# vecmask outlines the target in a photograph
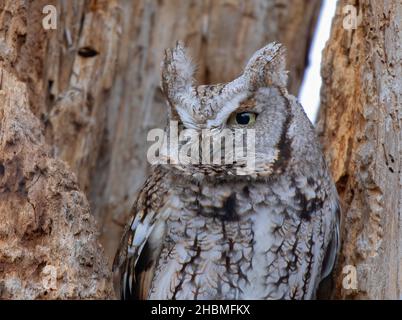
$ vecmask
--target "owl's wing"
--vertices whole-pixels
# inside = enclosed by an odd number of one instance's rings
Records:
[[[153,182],[148,182],[152,180],[147,181],[140,193],[132,213],[133,218],[130,224],[126,227],[118,250],[114,259],[113,268],[115,288],[119,288],[121,299],[146,299],[151,286],[155,268],[162,246],[165,228],[165,223],[163,219],[159,219],[161,215],[159,209],[163,203],[161,196],[164,191],[162,187],[158,185],[159,179]],[[151,203],[152,199],[157,199]]]
[[[143,267],[153,262],[147,257],[147,242],[154,227],[153,225],[146,225],[141,222],[139,216],[137,215],[131,224],[126,228],[119,248],[114,261],[113,271],[118,279],[116,281],[120,290],[120,297],[123,299],[129,299],[133,298],[138,299],[144,298],[149,288],[150,284],[143,281],[144,273],[148,269]]]
[[[330,241],[326,249],[322,265],[321,278],[317,288],[316,295],[317,299],[330,299],[334,284],[331,274],[334,269],[336,265],[337,260],[340,248],[340,236],[339,232],[340,226],[340,207],[338,203],[335,212],[335,225],[332,232],[331,236]]]
[[[335,224],[331,238],[331,239],[327,247],[323,262],[321,274],[321,280],[323,280],[329,276],[333,270],[335,266],[340,247],[340,237],[339,233],[340,225],[340,208],[338,203],[336,208],[335,215],[336,217]]]

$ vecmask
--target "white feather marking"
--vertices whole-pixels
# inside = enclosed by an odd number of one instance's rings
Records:
[[[267,248],[270,248],[274,242],[271,231],[273,224],[271,220],[271,215],[267,213],[267,208],[264,206],[257,210],[256,215],[253,216],[254,236],[255,240],[253,262],[253,268],[248,275],[248,285],[243,290],[242,299],[263,299],[266,295],[267,287],[265,283],[265,278],[267,271]]]
[[[132,245],[137,247],[140,246],[145,239],[149,231],[149,225],[146,225],[142,223],[140,223],[135,230],[134,237],[132,243]]]

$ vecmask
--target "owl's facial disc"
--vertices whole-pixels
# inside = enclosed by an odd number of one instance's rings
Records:
[[[179,126],[179,153],[187,149],[185,158],[178,156],[179,162],[176,167],[181,171],[191,175],[204,176],[229,176],[246,175],[250,177],[267,177],[283,169],[281,163],[285,163],[287,155],[283,150],[287,150],[291,147],[285,145],[289,142],[285,138],[288,133],[291,113],[289,103],[280,88],[263,88],[237,103],[233,112],[228,111],[224,121],[219,121],[220,126],[214,126],[190,128],[184,125]],[[202,162],[206,153],[209,162]],[[203,124],[217,120],[212,118]],[[197,150],[193,158],[192,150]],[[227,139],[232,142],[228,145],[226,143]],[[209,139],[218,139],[211,143]],[[218,158],[218,162],[211,161]],[[220,110],[222,117],[224,113]]]
[[[196,87],[193,82],[195,68],[187,54],[183,44],[178,42],[175,48],[166,50],[164,60],[162,64],[162,87],[171,108],[171,117],[176,120],[180,119],[186,126],[195,128],[210,127],[216,127],[222,125],[241,102],[260,88],[269,87],[286,87],[287,75],[285,68],[285,51],[281,44],[271,43],[254,53],[247,64],[242,75],[230,83]]]
[[[183,124],[184,129],[193,129],[198,136],[206,129],[211,130],[211,135],[220,134],[223,130],[250,129],[255,130],[255,142],[254,155],[258,173],[263,174],[270,174],[274,169],[274,165],[280,155],[279,145],[284,128],[288,112],[285,101],[287,72],[285,70],[284,48],[279,44],[273,43],[257,51],[248,62],[242,75],[231,82],[224,84],[195,86],[193,79],[194,68],[183,47],[179,42],[175,49],[166,51],[165,59],[162,65],[162,86],[167,98],[171,109],[170,116],[171,120],[176,120]],[[205,170],[205,166],[190,166],[190,171]],[[243,163],[234,163],[231,168],[245,164]],[[192,142],[187,142],[187,147],[191,148]],[[228,172],[227,166],[224,172]]]

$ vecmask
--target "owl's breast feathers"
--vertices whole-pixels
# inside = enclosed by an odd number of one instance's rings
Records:
[[[330,273],[335,262],[338,244],[339,207],[336,194],[329,178],[324,171],[323,178],[282,175],[275,179],[250,182],[242,181],[218,184],[213,182],[205,183],[189,182],[176,177],[170,172],[157,168],[143,187],[133,209],[134,218],[124,234],[120,248],[113,265],[120,279],[121,298],[161,299],[313,299],[320,281]]]

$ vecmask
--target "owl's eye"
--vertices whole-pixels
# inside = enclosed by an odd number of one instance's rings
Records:
[[[233,125],[244,125],[242,126],[250,125],[254,124],[256,120],[256,114],[251,112],[242,112],[240,113],[235,113],[231,115],[228,121],[228,124]]]

